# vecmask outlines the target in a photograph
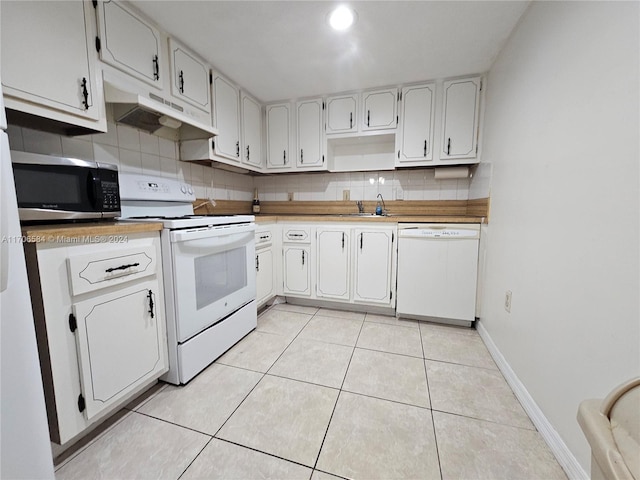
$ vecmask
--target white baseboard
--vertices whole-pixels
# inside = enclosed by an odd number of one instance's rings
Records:
[[[479,334],[504,377],[533,423],[568,476],[572,480],[589,480],[589,476],[582,467],[529,393],[524,385],[519,379],[493,341],[482,323],[478,320],[476,327]]]

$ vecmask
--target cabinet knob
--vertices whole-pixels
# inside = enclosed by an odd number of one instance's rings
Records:
[[[370,124],[370,110],[367,110],[367,125],[369,128]]]
[[[350,128],[354,127],[353,126],[353,112],[350,112]]]
[[[447,155],[450,155],[451,143],[451,139],[449,136],[447,144]]]
[[[184,94],[184,77],[182,69],[179,74],[179,89],[180,93]]]
[[[428,156],[427,155],[427,140],[425,140],[424,143],[424,157]]]
[[[82,92],[83,100],[82,105],[84,106],[85,110],[89,110],[88,98],[87,79],[83,76],[81,83]]]
[[[158,55],[154,55],[153,60],[153,79],[157,81],[158,79],[159,81],[159,70]]]

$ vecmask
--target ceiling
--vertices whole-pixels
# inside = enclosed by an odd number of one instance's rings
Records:
[[[338,2],[330,1],[243,1],[135,0],[130,2],[172,35],[188,45],[214,67],[263,102],[274,101],[486,72],[527,7],[529,1],[355,1],[348,3],[357,13],[357,21],[349,31],[339,33],[332,30],[326,22],[327,15]]]

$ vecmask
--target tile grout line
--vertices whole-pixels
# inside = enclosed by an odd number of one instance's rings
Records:
[[[193,464],[202,453],[212,441],[214,437],[210,437],[208,441],[206,443],[198,453],[187,466],[177,478],[177,480],[180,480],[182,477]]]
[[[366,317],[366,313],[361,324],[359,332],[348,363],[335,403],[321,443],[313,468],[315,470],[317,466],[329,429],[338,403],[343,390],[342,389],[346,380],[351,362],[364,324]]]
[[[437,409],[435,410],[431,410],[448,415],[469,419],[501,426],[511,428],[532,432],[539,433],[539,431],[533,426],[535,428],[528,428],[499,422],[480,418],[453,412],[446,411]]]
[[[438,463],[439,471],[441,480],[442,480],[443,476],[442,471],[442,467],[438,445],[437,432],[436,433],[435,421],[433,413],[433,402],[430,390],[429,383],[426,360],[425,348],[422,336],[422,330],[423,329],[419,328],[420,341],[422,349],[423,355],[423,362],[426,382],[427,384],[427,391],[429,398],[429,402],[431,413],[432,422],[432,426],[434,434],[434,438]]]

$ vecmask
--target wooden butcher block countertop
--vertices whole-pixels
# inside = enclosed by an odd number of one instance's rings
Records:
[[[122,235],[160,231],[163,227],[163,223],[149,222],[140,223],[132,222],[110,221],[100,221],[87,223],[29,225],[22,227],[22,233],[27,243],[55,242],[64,239],[77,239],[85,237],[89,238],[94,237]]]

